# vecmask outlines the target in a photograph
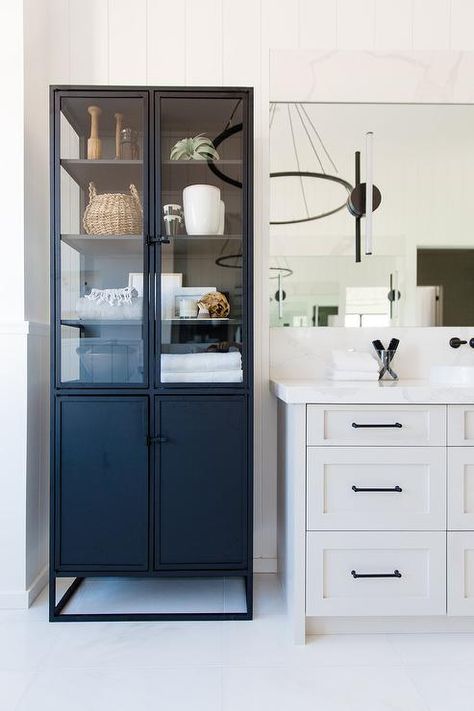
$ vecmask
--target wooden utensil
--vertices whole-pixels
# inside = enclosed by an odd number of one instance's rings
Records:
[[[114,117],[116,121],[115,138],[115,158],[120,160],[121,156],[121,151],[120,134],[123,126],[123,122],[124,114],[122,113],[114,113]]]
[[[88,106],[88,112],[91,117],[91,130],[90,137],[87,144],[87,158],[91,160],[97,160],[101,158],[102,154],[102,142],[98,135],[99,127],[99,117],[102,112],[101,108],[97,106]]]

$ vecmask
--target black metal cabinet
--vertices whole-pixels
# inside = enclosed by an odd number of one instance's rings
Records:
[[[94,619],[248,618],[252,617],[252,412],[253,408],[252,279],[252,90],[247,88],[51,87],[51,268],[52,438],[50,620]],[[244,583],[246,611],[205,613],[68,614],[67,605],[84,578],[103,576],[240,578]],[[201,134],[210,139],[218,154],[178,156],[173,146],[192,137],[198,150]],[[74,583],[58,602],[55,582],[62,577],[75,577]],[[107,211],[111,203],[121,205],[112,216]]]
[[[242,485],[246,476],[246,401],[243,397],[223,396],[218,397],[196,396],[156,399],[156,423],[160,436],[155,446],[155,567],[181,567],[186,568],[207,567],[220,568],[232,566],[246,568],[247,487]]]

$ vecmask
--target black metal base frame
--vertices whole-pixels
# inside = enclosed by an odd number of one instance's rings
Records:
[[[86,578],[93,576],[76,577],[59,601],[56,603],[56,583],[58,578],[54,574],[50,576],[49,591],[49,622],[104,622],[109,621],[116,622],[139,621],[201,621],[224,620],[253,620],[253,582],[252,575],[244,575],[246,590],[245,589],[247,611],[238,613],[141,613],[64,613],[63,610],[72,599],[79,588]],[[203,574],[198,577],[205,577]]]

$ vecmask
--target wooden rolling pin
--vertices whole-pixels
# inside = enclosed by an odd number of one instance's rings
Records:
[[[123,122],[124,114],[122,113],[114,113],[114,117],[116,121],[115,138],[115,158],[120,160],[121,156],[120,134],[123,126]]]
[[[101,108],[97,106],[88,106],[88,112],[91,117],[91,130],[90,137],[87,144],[87,158],[91,160],[97,160],[101,158],[102,154],[102,140],[98,137],[99,123],[99,117],[102,112]]]

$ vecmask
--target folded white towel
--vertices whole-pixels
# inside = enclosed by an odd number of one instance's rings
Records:
[[[198,372],[193,372],[161,371],[161,381],[166,383],[181,382],[202,382],[207,383],[211,382],[215,383],[224,382],[242,382],[243,377],[242,370],[222,370],[218,371]]]
[[[332,361],[334,370],[345,371],[373,372],[378,371],[379,367],[377,361],[372,355],[366,352],[335,350],[332,353]]]
[[[222,371],[229,371],[233,370],[240,371],[242,367],[242,361],[240,352],[236,351],[225,353],[207,353],[163,354],[161,357],[161,368],[163,372],[178,372],[182,373],[189,372]]]
[[[366,371],[334,370],[330,370],[328,373],[328,377],[330,380],[347,381],[377,381],[379,377],[379,373],[378,370],[371,372]]]

